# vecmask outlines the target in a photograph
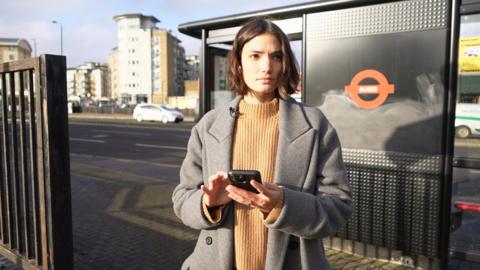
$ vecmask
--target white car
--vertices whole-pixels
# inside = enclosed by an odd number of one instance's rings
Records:
[[[146,121],[161,121],[162,123],[175,122],[179,122],[183,121],[183,114],[180,112],[168,107],[168,106],[160,104],[140,104],[135,107],[133,114],[133,118],[139,122]]]
[[[480,104],[473,104],[459,103],[456,107],[455,124],[456,136],[460,138],[466,138],[472,135],[480,135]]]

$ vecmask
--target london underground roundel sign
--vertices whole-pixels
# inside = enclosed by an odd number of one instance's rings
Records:
[[[386,100],[389,94],[394,94],[394,85],[389,83],[385,75],[377,70],[369,69],[361,71],[355,75],[349,85],[345,85],[345,91],[349,94],[352,99],[360,108],[367,109],[373,109],[378,107],[382,105]],[[364,80],[369,78],[374,80],[379,84],[363,85],[359,84]],[[365,94],[372,95],[374,94],[378,96],[371,100],[366,100],[362,99],[360,95],[367,95]]]

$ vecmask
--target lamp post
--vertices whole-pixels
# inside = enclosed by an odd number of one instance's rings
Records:
[[[53,20],[52,23],[55,24],[59,24],[60,26],[60,43],[61,51],[61,55],[63,55],[63,28],[61,23],[55,20]]]
[[[34,57],[38,56],[37,55],[36,39],[37,38],[31,38],[32,41],[33,39],[34,45]]]

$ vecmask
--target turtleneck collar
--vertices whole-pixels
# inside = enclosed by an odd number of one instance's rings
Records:
[[[241,118],[268,118],[274,116],[278,116],[279,107],[279,103],[278,98],[275,98],[270,101],[265,103],[258,103],[252,104],[248,103],[243,99],[240,101],[238,107]]]

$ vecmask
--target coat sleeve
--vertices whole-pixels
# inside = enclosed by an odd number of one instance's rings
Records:
[[[323,238],[332,235],[345,224],[352,211],[351,193],[347,182],[347,173],[342,159],[341,148],[335,129],[328,124],[323,132],[319,132],[318,141],[317,161],[316,180],[314,193],[305,192],[284,188],[284,205],[279,216],[275,222],[270,224],[265,224],[271,229],[276,229],[302,238],[311,239]]]
[[[172,195],[173,207],[175,213],[182,221],[185,225],[198,230],[210,228],[217,226],[219,224],[213,224],[207,219],[203,213],[202,200],[203,193],[199,187],[203,184],[202,157],[202,149],[203,145],[196,125],[192,130],[187,149],[187,153],[180,170],[180,183],[174,190]]]

